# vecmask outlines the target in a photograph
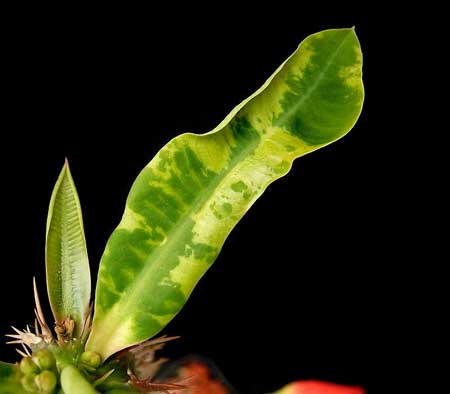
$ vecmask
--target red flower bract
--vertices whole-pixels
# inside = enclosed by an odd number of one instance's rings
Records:
[[[282,394],[363,394],[366,392],[363,388],[356,386],[348,386],[340,385],[332,383],[331,383],[312,380],[308,381],[300,381],[292,383],[285,387],[277,393]]]

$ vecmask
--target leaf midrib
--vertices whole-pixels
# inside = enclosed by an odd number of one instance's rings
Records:
[[[63,196],[62,206],[71,207],[70,211],[62,210],[61,221],[61,232],[62,236],[61,249],[61,259],[64,261],[69,261],[69,264],[62,264],[62,278],[64,279],[62,287],[63,291],[64,313],[66,314],[70,311],[78,316],[70,316],[73,318],[81,318],[80,299],[80,292],[76,290],[76,284],[74,278],[76,275],[76,268],[74,264],[74,252],[73,243],[70,238],[69,229],[70,227],[68,221],[73,218],[76,223],[75,225],[79,228],[80,224],[76,210],[76,202],[74,198],[72,189],[69,181],[65,178],[63,186],[67,190],[63,190]],[[71,305],[68,305],[68,301],[71,301]],[[75,205],[75,213],[73,209]],[[63,284],[67,282],[67,286]],[[75,235],[80,235],[79,233]]]
[[[133,300],[140,295],[145,289],[149,287],[147,278],[154,272],[158,270],[165,262],[164,256],[169,255],[173,245],[176,245],[187,226],[192,219],[192,215],[205,205],[205,201],[209,201],[215,190],[220,190],[220,184],[224,182],[231,173],[233,169],[247,157],[254,148],[250,142],[247,147],[244,149],[229,162],[227,169],[216,174],[193,202],[190,208],[172,228],[167,234],[165,243],[158,246],[156,250],[149,255],[141,272],[143,274],[137,276],[133,283],[135,284],[132,288],[131,292],[124,296],[104,315],[103,320],[105,316],[117,314],[119,323],[114,325],[109,322],[108,327],[109,332],[114,332],[110,326],[121,327],[120,321],[123,315],[115,311],[126,310],[137,303]],[[194,137],[201,138],[201,135],[189,134],[189,136]],[[179,138],[186,136],[186,134],[180,136]],[[127,289],[131,288],[128,285]]]
[[[336,57],[349,37],[351,37],[353,30],[349,30],[346,36],[342,39],[341,43],[337,46],[321,71],[318,75],[315,80],[301,97],[299,101],[291,108],[283,113],[275,122],[275,126],[282,126],[300,109],[302,105],[311,95],[317,88],[325,76],[333,62]]]

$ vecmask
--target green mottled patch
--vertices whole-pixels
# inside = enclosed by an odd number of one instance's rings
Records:
[[[291,164],[290,162],[282,160],[284,161],[282,161],[274,167],[274,172],[277,174],[284,174],[290,168]]]
[[[243,199],[245,200],[249,200],[252,196],[253,194],[250,192],[244,192],[243,195]]]
[[[123,219],[109,240],[100,265],[93,329],[87,345],[88,349],[98,351],[105,358],[121,349],[137,343],[157,334],[181,309],[197,283],[214,261],[229,233],[268,185],[288,172],[294,159],[314,150],[346,134],[354,124],[361,109],[363,97],[359,43],[352,28],[327,31],[308,37],[294,53],[256,93],[239,105],[211,132],[201,135],[189,133],[180,135],[168,143],[144,169],[136,180],[129,195]]]
[[[228,214],[232,212],[232,205],[229,203],[223,203],[222,206],[223,210],[225,214]]]
[[[223,217],[221,213],[217,208],[217,207],[216,203],[214,203],[210,205],[211,210],[217,219],[221,220]]]
[[[236,192],[242,192],[246,190],[248,188],[246,184],[242,181],[237,181],[239,182],[234,183],[231,185],[231,189]]]
[[[287,152],[293,152],[297,149],[296,147],[291,145],[287,145],[286,148]]]

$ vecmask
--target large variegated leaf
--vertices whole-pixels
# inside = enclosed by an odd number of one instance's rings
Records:
[[[57,180],[51,199],[47,222],[46,251],[46,268],[48,293],[51,306],[55,319],[60,322],[69,316],[75,321],[75,333],[79,334],[85,314],[89,304],[91,288],[90,272],[81,210],[77,192],[69,168],[67,160]]]
[[[139,175],[130,192],[122,221],[109,239],[100,267],[93,329],[87,347],[100,352],[106,357],[123,348],[146,339],[156,334],[180,311],[197,282],[212,264],[231,230],[270,183],[286,174],[290,170],[293,160],[330,143],[345,135],[355,123],[361,111],[364,93],[361,75],[362,57],[359,42],[353,29],[339,29],[320,32],[305,39],[296,51],[269,79],[258,91],[234,109],[218,127],[205,135],[183,134],[168,143]]]
[[[23,394],[27,393],[23,390],[21,383],[20,385],[20,380],[21,374],[17,365],[5,363],[0,361],[0,394]]]

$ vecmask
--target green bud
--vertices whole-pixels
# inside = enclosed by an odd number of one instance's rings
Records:
[[[98,368],[101,365],[102,361],[100,354],[96,352],[92,351],[87,351],[83,353],[82,353],[79,360],[82,363],[94,368]]]
[[[40,393],[41,392],[47,394],[51,394],[55,390],[57,383],[57,378],[54,372],[47,370],[45,370],[35,377],[34,381]]]
[[[36,393],[38,390],[38,388],[35,382],[35,380],[36,374],[26,374],[21,378],[21,382],[22,386],[25,390],[26,391],[32,393]]]
[[[37,364],[41,369],[42,370],[49,370],[53,369],[56,365],[56,363],[55,359],[53,355],[49,350],[44,348],[39,350],[34,354],[33,354],[32,358],[35,364]]]
[[[26,357],[21,360],[20,365],[20,369],[22,373],[26,375],[31,374],[36,374],[40,372],[40,370],[38,366],[34,363],[31,357]]]

